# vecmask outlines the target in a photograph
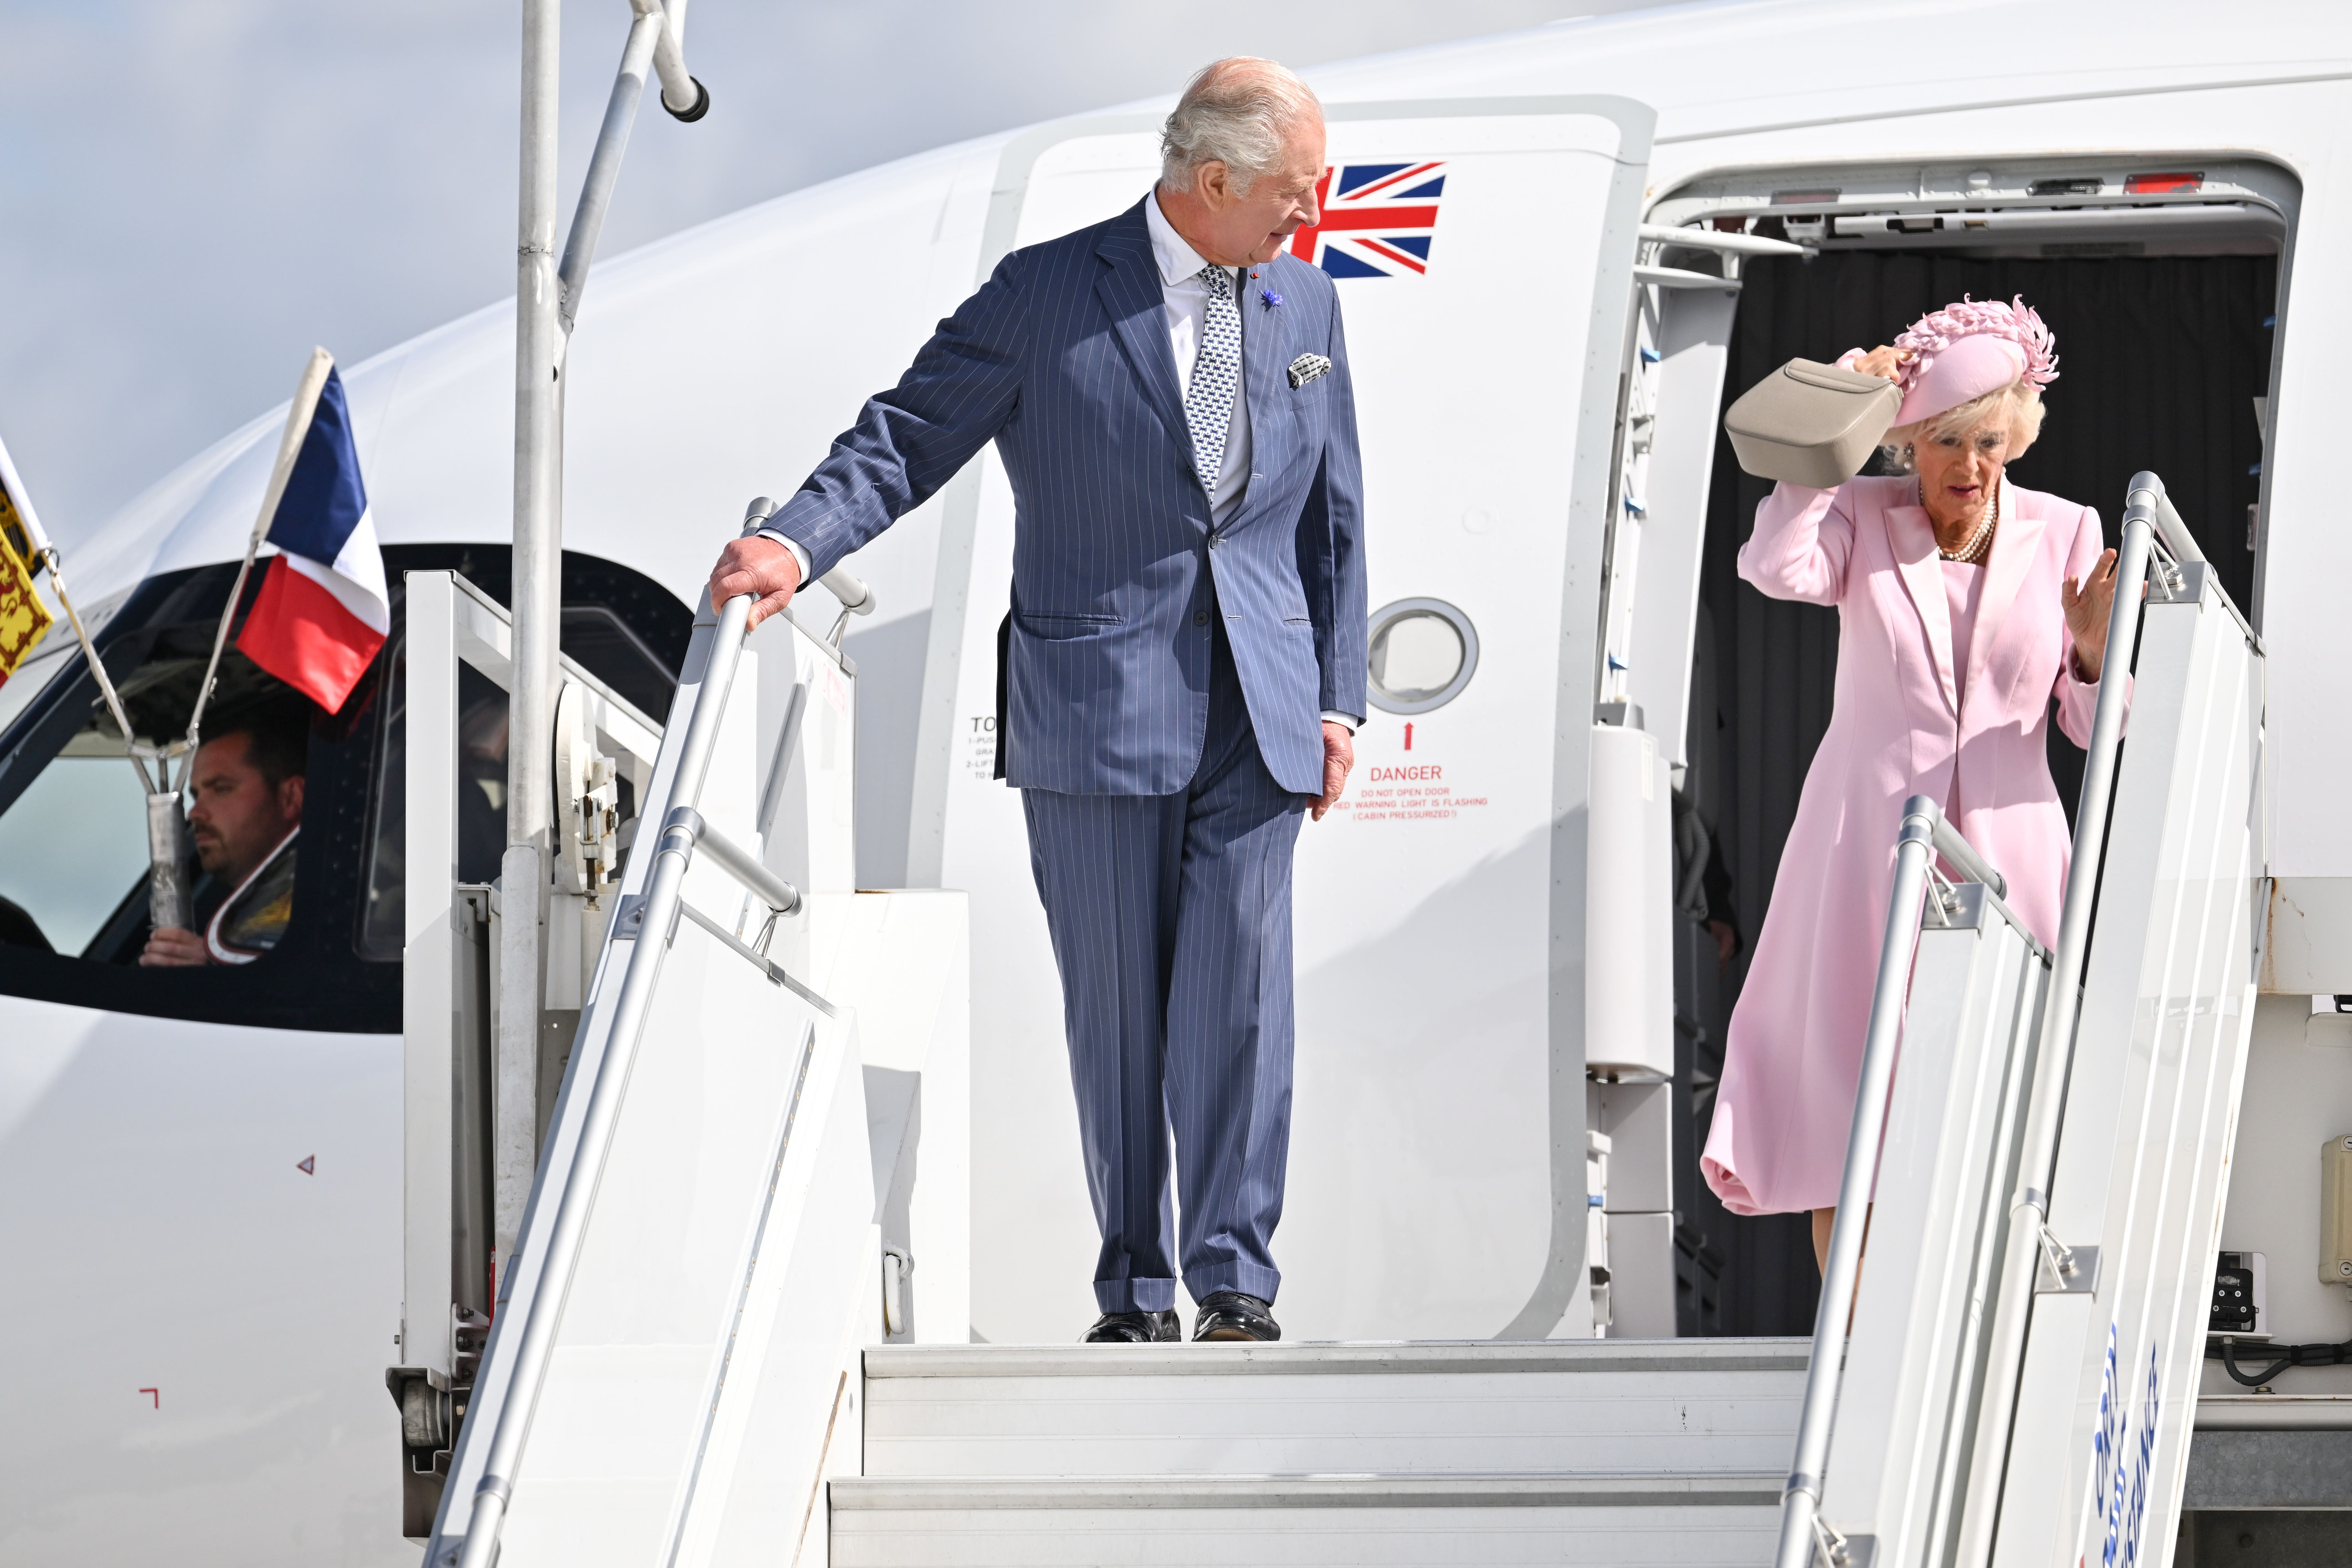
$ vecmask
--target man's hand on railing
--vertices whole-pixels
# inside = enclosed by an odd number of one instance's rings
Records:
[[[724,605],[728,599],[748,593],[759,595],[749,615],[748,626],[754,627],[789,605],[801,582],[800,567],[793,551],[772,538],[755,535],[729,542],[714,567],[709,584],[713,609]]]

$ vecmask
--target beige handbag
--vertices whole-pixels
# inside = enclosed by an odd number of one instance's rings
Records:
[[[1742,395],[1725,414],[1725,428],[1742,469],[1753,476],[1817,489],[1833,489],[1859,472],[1889,427],[1903,400],[1900,386],[1884,377],[1795,358]]]

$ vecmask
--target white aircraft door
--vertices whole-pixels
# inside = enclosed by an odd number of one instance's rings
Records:
[[[1346,320],[1363,449],[1376,689],[1349,800],[1302,833],[1296,923],[1299,1026],[1288,1206],[1277,1244],[1288,1331],[1314,1339],[1584,1332],[1585,1151],[1583,816],[1612,465],[1652,111],[1626,99],[1566,98],[1331,105],[1323,222],[1293,249],[1336,278]],[[1062,1037],[1060,997],[1015,795],[993,779],[996,629],[1006,607],[1014,511],[1003,469],[990,454],[954,480],[946,507],[909,874],[973,893],[974,1326],[988,1339],[1067,1339],[1083,1324],[1097,1240],[1086,1197]],[[1011,249],[1102,220],[1147,193],[1160,167],[1155,122],[1133,117],[1046,127],[1006,149],[979,275]],[[1043,1279],[1067,1280],[1067,1302],[1038,1305]]]
[[[1676,1037],[1675,906],[1695,897],[1707,859],[1706,827],[1688,770],[1701,763],[1689,751],[1696,616],[1717,425],[1744,256],[1801,254],[1798,247],[1765,237],[1643,225],[1609,515],[1589,783],[1584,1022],[1591,1128],[1611,1141],[1596,1226],[1602,1234],[1595,1260],[1596,1308],[1612,1336],[1672,1337],[1679,1331],[1673,1145],[1694,1132],[1673,1091]]]

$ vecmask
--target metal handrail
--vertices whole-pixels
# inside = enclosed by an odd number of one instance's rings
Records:
[[[790,915],[799,910],[803,899],[795,886],[769,869],[757,858],[709,825],[696,808],[678,805],[668,815],[664,823],[664,840],[673,829],[686,833],[690,849],[696,846],[709,851],[715,862],[761,900],[777,915]]]
[[[2161,481],[2154,473],[2143,472],[2134,478],[2132,495],[2151,494],[2155,531],[2151,553],[2159,559],[2161,583],[2151,584],[2151,592],[2168,600],[2179,598],[2187,587],[2181,566],[2209,566],[2209,561],[2164,491]],[[2265,653],[2263,640],[2234,600],[2224,591],[2211,595],[2208,602],[2218,605],[2235,622],[2250,647],[2260,656]]]
[[[2063,1276],[2075,1268],[2074,1254],[2048,1231],[2048,1185],[2054,1163],[2081,1002],[2080,993],[2126,715],[2129,673],[2136,652],[2152,551],[2160,533],[2164,549],[2179,560],[2203,560],[2155,473],[2141,471],[2130,482],[2119,540],[2116,594],[2111,614],[2050,984],[2000,1277],[1997,1281],[1974,1446],[1954,1568],[1981,1568],[1990,1560],[2037,1271],[2044,1253]]]
[[[837,650],[850,617],[872,616],[877,606],[877,599],[869,585],[839,564],[818,579],[819,584],[828,589],[841,604],[841,611],[824,640]]]
[[[2134,476],[2126,499],[2126,520],[2134,504],[2150,509],[2154,526],[2161,545],[2176,563],[2199,564],[2207,561],[2199,544],[2169,500],[2161,479],[2152,472],[2143,471]]]
[[[519,1324],[501,1321],[499,1333],[520,1331],[513,1371],[496,1411],[481,1479],[476,1490],[457,1568],[490,1568],[514,1478],[552,1354],[589,1218],[671,934],[683,910],[682,885],[698,841],[717,863],[775,909],[797,908],[800,893],[703,823],[692,805],[699,799],[744,642],[752,595],[731,598],[720,608],[703,680],[697,690],[679,750],[671,798],[677,804],[664,821],[644,899],[643,920],[615,994],[608,1046],[598,1059],[569,1169],[545,1172],[541,1181],[556,1194],[556,1210],[538,1268],[540,1279]]]
[[[1979,855],[1939,811],[1932,806],[1931,840],[1933,848],[1948,863],[1961,872],[1965,879],[1987,886],[1997,899],[2006,899],[2008,891],[2004,877]],[[1915,797],[1906,805],[1907,813],[1926,797]]]
[[[1785,1490],[1776,1568],[1807,1568],[1813,1560],[1824,1471],[1843,1371],[1843,1350],[1888,1109],[1889,1095],[1934,854],[2003,897],[2004,881],[1948,822],[1930,797],[1916,795],[1907,799],[1897,839],[1896,860],[1840,1191],[1822,1281],[1792,1467]]]

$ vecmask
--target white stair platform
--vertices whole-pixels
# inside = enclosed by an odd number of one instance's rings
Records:
[[[1003,1347],[878,1347],[866,1351],[863,1475],[830,1484],[830,1560],[840,1568],[1057,1568],[1107,1564],[1758,1564],[1770,1562],[1810,1345],[1790,1340]]]
[[[1810,1343],[1799,1339],[1015,1347],[876,1347],[866,1352],[865,1477],[1052,1479],[1144,1477],[1402,1474],[1425,1476],[1785,1473],[1790,1458]]]
[[[1179,1477],[1092,1480],[842,1479],[832,1483],[831,1560],[835,1568],[1054,1568],[1117,1564],[1196,1568],[1201,1564],[1365,1565],[1574,1563],[1607,1567],[1662,1564],[1759,1568],[1772,1562],[1783,1473],[1709,1475]]]

